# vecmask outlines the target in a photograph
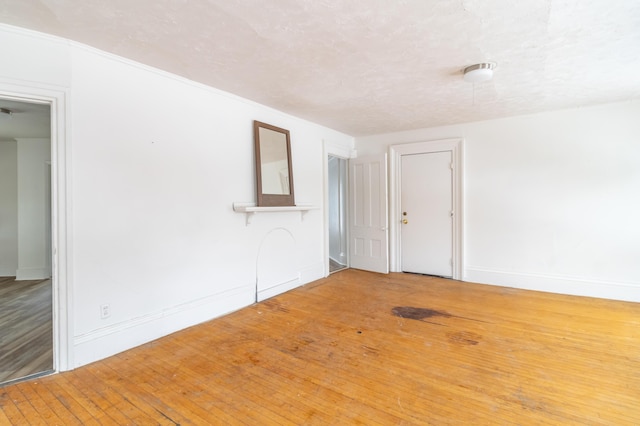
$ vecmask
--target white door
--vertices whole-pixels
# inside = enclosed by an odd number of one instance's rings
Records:
[[[401,271],[449,277],[453,276],[453,192],[452,155],[451,151],[401,155]]]
[[[387,185],[386,154],[359,158],[349,160],[350,207],[349,211],[350,223],[349,244],[350,256],[350,266],[353,268],[388,274],[389,268],[388,264]]]

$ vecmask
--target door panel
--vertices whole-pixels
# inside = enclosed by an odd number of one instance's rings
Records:
[[[350,266],[354,268],[384,273],[388,273],[388,243],[387,212],[387,185],[386,154],[354,159],[349,160],[350,178],[350,207],[349,211],[350,221]]]
[[[453,228],[452,153],[449,151],[406,155],[401,156],[401,237],[402,271],[449,277],[453,275],[452,257],[453,253]]]

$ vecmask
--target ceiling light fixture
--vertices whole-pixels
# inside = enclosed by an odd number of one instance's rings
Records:
[[[9,109],[0,107],[0,118],[11,118],[11,117],[13,114],[13,112]]]
[[[464,81],[471,83],[478,83],[491,80],[493,74],[493,70],[496,66],[496,63],[481,63],[472,65],[464,68],[463,75]]]

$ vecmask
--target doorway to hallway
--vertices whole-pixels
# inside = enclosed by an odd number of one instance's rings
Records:
[[[333,273],[348,267],[347,207],[348,202],[347,195],[347,173],[348,169],[347,164],[348,160],[336,156],[328,155],[328,215],[329,237],[329,272]]]
[[[54,355],[52,261],[52,244],[51,113],[51,104],[42,102],[28,102],[11,99],[0,98],[2,113],[0,131],[0,328],[0,383],[13,381],[54,371]]]

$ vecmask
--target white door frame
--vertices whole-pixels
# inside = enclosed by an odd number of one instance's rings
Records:
[[[71,273],[72,269],[71,240],[71,180],[69,176],[71,169],[70,159],[71,155],[67,133],[68,124],[67,101],[69,94],[67,90],[56,87],[39,86],[39,87],[26,86],[8,81],[0,80],[0,97],[16,101],[45,104],[49,104],[51,109],[51,160],[52,174],[51,178],[52,188],[51,216],[52,250],[53,333],[53,364],[55,372],[73,369],[73,315]]]
[[[337,157],[348,160],[356,157],[356,152],[341,145],[333,144],[329,141],[323,140],[323,174],[324,178],[323,201],[324,206],[323,210],[324,218],[324,275],[327,278],[330,274],[329,256],[330,254],[329,237],[329,179],[328,166],[329,156]],[[347,266],[349,266],[349,228],[347,225]],[[349,196],[349,185],[347,185],[347,200]],[[347,177],[348,180],[348,172]]]
[[[454,213],[453,228],[453,279],[462,280],[463,276],[463,252],[463,225],[464,221],[463,214],[463,150],[464,138],[453,138],[440,140],[393,145],[389,146],[390,202],[390,271],[395,272],[401,272],[401,234],[400,230],[401,212],[401,156],[406,155],[450,151],[452,155],[453,171],[453,209]]]

